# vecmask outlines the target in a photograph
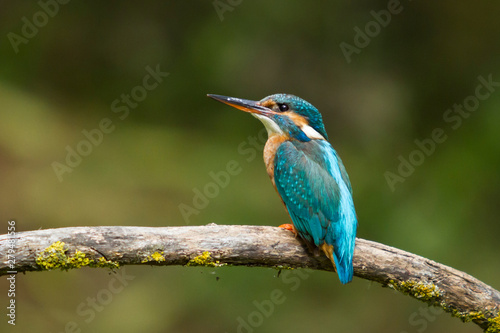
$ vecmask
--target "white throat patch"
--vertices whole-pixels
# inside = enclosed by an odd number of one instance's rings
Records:
[[[280,128],[274,121],[267,117],[254,113],[252,113],[252,117],[253,116],[260,120],[264,125],[267,130],[268,134],[269,137],[273,134],[278,134],[282,135],[284,134],[282,130]]]
[[[273,134],[283,135],[284,133],[276,123],[268,117],[264,116],[254,113],[252,113],[252,117],[253,116],[261,121],[264,125],[267,130],[269,137]],[[300,128],[306,136],[310,139],[314,139],[325,140],[325,139],[322,135],[309,125],[303,124]]]

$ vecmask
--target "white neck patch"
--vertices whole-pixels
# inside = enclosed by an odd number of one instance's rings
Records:
[[[303,125],[302,124],[301,129],[308,138],[312,139],[316,139],[325,140],[325,138],[318,132],[315,129],[308,125]]]

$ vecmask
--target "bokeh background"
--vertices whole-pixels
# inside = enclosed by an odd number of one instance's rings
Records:
[[[499,4],[485,1],[470,3],[451,1],[351,1],[316,4],[305,1],[216,1],[70,2],[55,6],[56,1],[3,1],[0,6],[0,233],[7,233],[7,220],[16,219],[18,231],[73,226],[123,225],[132,226],[171,226],[217,224],[279,225],[289,220],[266,175],[259,148],[253,158],[237,149],[263,128],[255,118],[206,98],[207,92],[256,100],[276,92],[294,93],[313,103],[322,112],[330,140],[341,156],[350,175],[359,221],[358,236],[397,247],[460,269],[499,289],[500,285],[498,202],[500,194],[500,87],[494,85],[488,97],[454,124],[444,118],[448,109],[475,95],[480,76],[500,83],[500,27],[498,23]],[[358,278],[343,287],[333,273],[306,271],[285,281],[274,269],[232,268],[143,267],[126,267],[127,285],[95,308],[93,317],[87,311],[89,298],[104,297],[114,276],[105,270],[88,269],[34,273],[17,276],[17,326],[6,325],[7,285],[5,278],[0,279],[1,331],[76,332],[273,332],[277,331],[370,332],[478,332],[476,325],[462,323],[448,314],[429,312],[426,304]],[[203,208],[187,218],[178,210],[181,204],[193,206],[194,190],[213,182],[209,172],[221,172],[232,159],[238,162],[242,170]],[[82,132],[94,130],[107,117],[114,127],[70,172],[57,176],[52,163],[65,164],[68,146],[74,149],[86,138]],[[401,158],[418,155],[415,140],[426,140],[437,127],[448,137],[403,180],[389,186],[386,172],[397,174]],[[140,95],[147,68],[167,73],[146,96]],[[283,293],[284,301],[276,305],[268,316],[255,313],[276,288]],[[388,6],[399,11],[378,24],[372,11],[387,11]],[[141,97],[127,106],[121,96],[133,93]],[[356,37],[359,47],[347,58],[340,45],[356,47]],[[368,39],[355,35],[370,28]],[[254,326],[241,327],[242,320]]]

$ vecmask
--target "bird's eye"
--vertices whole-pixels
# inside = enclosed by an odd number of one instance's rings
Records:
[[[289,110],[289,106],[287,104],[279,103],[278,106],[279,110],[282,112],[288,111]]]

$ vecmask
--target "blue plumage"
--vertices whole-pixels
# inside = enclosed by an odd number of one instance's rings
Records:
[[[294,112],[300,115],[308,118],[309,125],[317,131],[328,141],[328,138],[322,119],[321,115],[317,109],[310,103],[299,97],[289,94],[275,94],[270,96],[263,99],[262,101],[271,99],[278,104],[285,104],[289,106],[289,109],[294,110]]]
[[[291,218],[296,232],[309,246],[314,252],[323,251],[336,267],[339,278],[342,283],[351,282],[353,275],[353,257],[357,225],[357,219],[353,202],[351,185],[348,176],[341,160],[329,142],[320,112],[312,105],[299,97],[286,94],[276,94],[267,97],[258,102],[229,97],[214,95],[208,95],[215,99],[250,113],[260,120],[267,129],[269,137],[264,150],[264,159],[267,171]]]
[[[357,224],[350,183],[342,162],[332,147],[327,141],[313,140],[308,142],[290,141],[285,142],[279,146],[274,162],[274,180],[278,191],[290,215],[298,234],[307,242],[319,247],[324,243],[333,246],[333,257],[341,283],[346,283],[352,280],[353,271],[352,260]]]

